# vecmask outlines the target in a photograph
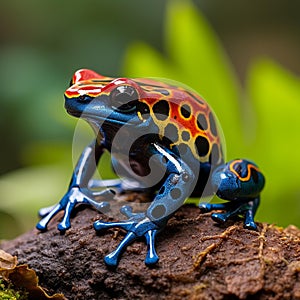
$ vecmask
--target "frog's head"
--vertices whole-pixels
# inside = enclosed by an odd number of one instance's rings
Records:
[[[215,187],[218,196],[223,199],[232,200],[230,201],[245,199],[252,197],[253,198],[258,197],[265,184],[265,180],[263,175],[259,169],[257,165],[250,161],[243,159],[235,159],[227,163],[216,168],[212,178],[212,182]]]
[[[141,115],[147,112],[145,107],[140,101],[143,91],[137,83],[130,79],[124,78],[113,78],[102,76],[91,70],[84,69],[76,72],[75,73],[71,81],[70,86],[65,93],[65,107],[68,113],[76,117],[80,117],[87,120],[88,122],[101,128],[104,123],[113,126],[120,126],[127,124],[137,125],[143,122]]]

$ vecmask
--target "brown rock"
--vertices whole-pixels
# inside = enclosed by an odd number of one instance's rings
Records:
[[[108,218],[91,209],[78,210],[76,218],[72,219],[72,228],[63,235],[55,228],[61,215],[52,221],[47,232],[43,233],[33,230],[14,240],[2,243],[1,248],[13,255],[17,256],[20,263],[27,264],[38,273],[40,285],[52,293],[62,293],[69,299],[203,299],[300,299],[300,230],[293,226],[283,229],[267,224],[259,224],[259,232],[250,231],[243,228],[243,221],[231,222],[222,227],[212,221],[209,214],[200,214],[199,209],[193,206],[183,206],[170,220],[165,230],[157,236],[157,252],[160,258],[158,264],[151,268],[145,266],[146,245],[143,240],[134,242],[123,255],[116,271],[106,267],[103,261],[104,256],[115,249],[124,236],[124,231],[115,229],[97,235],[92,227],[94,221],[101,218],[107,220]]]

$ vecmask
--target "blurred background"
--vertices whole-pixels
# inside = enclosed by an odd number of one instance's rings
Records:
[[[267,181],[257,219],[283,226],[290,224],[300,225],[300,163],[298,157],[300,142],[299,132],[300,94],[300,58],[300,34],[299,1],[266,0],[258,2],[227,0],[225,6],[222,0],[166,1],[157,0],[147,1],[134,0],[130,1],[117,0],[87,1],[29,0],[25,3],[15,0],[2,2],[0,14],[0,77],[1,95],[0,126],[1,149],[0,156],[0,238],[11,238],[33,227],[37,221],[37,209],[56,203],[64,193],[68,185],[74,162],[87,141],[93,137],[91,131],[66,114],[63,105],[63,94],[75,70],[82,68],[90,68],[104,75],[117,76],[167,77],[181,81],[195,89],[206,98],[217,114],[225,133],[228,159],[243,157],[254,159],[265,173]]]

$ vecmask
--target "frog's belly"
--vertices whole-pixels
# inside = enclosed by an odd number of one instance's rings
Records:
[[[167,177],[166,170],[163,165],[158,163],[150,158],[149,162],[144,161],[141,163],[138,161],[131,159],[126,159],[119,157],[117,159],[113,156],[112,161],[113,168],[116,174],[120,177],[127,178],[137,182],[139,187],[142,187],[148,190],[155,191],[159,189],[165,181]],[[198,164],[197,168],[193,171],[197,172],[195,181],[193,191],[186,191],[188,198],[189,196],[196,197],[204,197],[209,196],[215,193],[212,188],[210,179],[211,175],[211,169],[209,164],[201,164],[200,166],[198,161],[194,161],[193,164]]]
[[[144,188],[153,190],[154,189],[158,189],[162,184],[166,177],[166,170],[163,165],[159,164],[154,160],[150,159],[147,161],[142,161],[142,162],[128,158],[124,158],[118,157],[118,159],[112,156],[112,161],[113,169],[117,176],[122,178],[123,177],[139,182],[139,186],[143,186]]]

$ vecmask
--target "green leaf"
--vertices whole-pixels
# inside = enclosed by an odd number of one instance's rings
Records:
[[[124,68],[125,72],[128,77],[154,77],[171,78],[175,79],[173,75],[177,73],[176,67],[169,62],[159,53],[148,45],[142,42],[134,42],[127,50],[126,55],[124,61]]]
[[[300,204],[299,200],[300,190],[299,186],[300,170],[300,166],[298,156],[300,144],[300,124],[299,120],[300,108],[300,80],[296,77],[278,65],[268,59],[263,59],[256,62],[252,67],[249,73],[248,84],[249,94],[254,105],[256,117],[256,134],[254,139],[251,158],[255,159],[262,166],[267,178],[267,184],[263,194],[263,205],[268,206],[268,212],[264,215],[268,221],[281,220],[280,224],[286,225],[289,223],[299,224],[299,220]]]
[[[228,105],[235,110],[230,112],[228,117],[237,115],[236,113],[238,96],[237,81],[225,52],[216,35],[202,14],[188,1],[174,1],[169,3],[166,21],[166,45],[167,51],[170,57],[180,68],[188,78],[188,84],[201,88],[201,93],[210,98],[211,103],[216,103],[219,105],[226,101],[226,105]]]
[[[149,46],[141,42],[133,44],[128,50],[125,59],[125,73],[130,76],[135,77],[161,77],[168,78],[179,81],[190,86],[203,96],[211,105],[215,111],[225,133],[227,143],[230,147],[228,151],[230,157],[235,156],[239,153],[243,147],[242,132],[242,127],[240,122],[241,110],[239,106],[239,86],[228,59],[216,36],[203,16],[196,9],[190,1],[168,1],[165,25],[165,45],[167,57],[165,57]]]
[[[299,198],[300,192],[299,187],[300,169],[297,157],[300,141],[299,137],[300,125],[298,118],[300,111],[300,86],[299,79],[272,62],[265,60],[260,61],[254,64],[249,73],[247,94],[241,100],[241,88],[232,69],[231,65],[217,37],[204,17],[193,5],[190,1],[173,0],[168,2],[165,23],[165,51],[164,55],[141,42],[135,43],[128,49],[125,61],[125,73],[131,76],[149,77],[166,77],[183,82],[199,92],[211,105],[218,117],[225,134],[229,159],[237,157],[244,157],[255,160],[261,167],[267,178],[266,187],[262,194],[262,200],[257,219],[272,222],[276,221],[281,225],[292,223],[299,225],[299,217],[300,205]]]
[[[38,219],[37,213],[40,208],[52,205],[58,202],[63,195],[67,187],[70,175],[72,171],[69,168],[66,170],[65,166],[57,165],[51,165],[47,166],[43,166],[26,168],[15,171],[1,177],[0,184],[1,197],[0,202],[0,212],[9,216],[15,220],[15,228],[17,229],[21,228],[23,231],[28,230],[35,226]],[[1,226],[9,227],[11,223],[9,219],[1,221]],[[10,230],[2,234],[4,238],[6,233],[10,235],[17,233]]]

